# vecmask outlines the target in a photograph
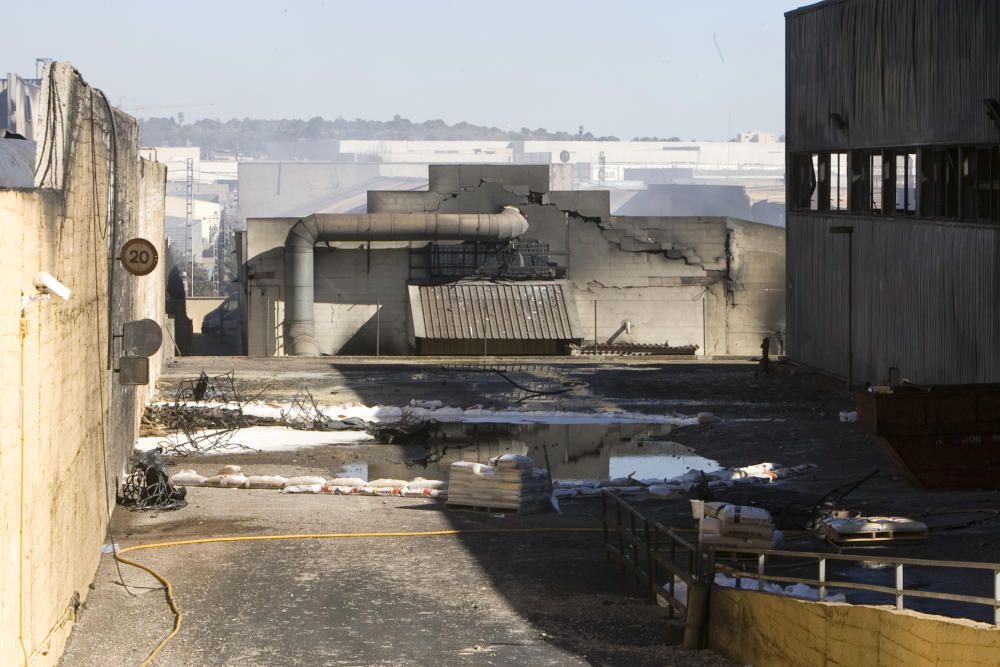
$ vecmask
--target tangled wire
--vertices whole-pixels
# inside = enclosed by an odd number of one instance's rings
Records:
[[[159,448],[154,448],[139,455],[128,475],[122,489],[120,504],[134,510],[175,510],[186,506],[186,488],[173,485],[170,480]]]

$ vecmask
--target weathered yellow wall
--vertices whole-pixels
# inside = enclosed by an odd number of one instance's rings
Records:
[[[824,667],[837,665],[847,667],[994,667],[1000,664],[1000,631],[985,624],[945,618],[885,607],[811,602],[773,595],[714,587],[710,607],[710,648],[741,664],[752,664],[756,667]]]
[[[165,171],[161,165],[139,160],[136,121],[116,111],[114,125],[102,100],[68,65],[56,64],[46,69],[56,80],[43,94],[57,94],[58,121],[47,138],[49,170],[38,178],[44,189],[0,190],[0,466],[0,665],[56,664],[74,620],[74,600],[84,600],[98,563],[117,484],[123,478],[148,388],[122,388],[108,366],[108,257],[124,238],[141,235],[153,240],[162,254]],[[129,276],[116,264],[112,281],[112,330],[120,331],[121,322],[145,316],[162,323],[164,285],[162,268],[142,279]],[[73,291],[68,303],[56,298],[21,307],[22,296],[37,294],[32,282],[37,271],[49,272]],[[110,238],[108,219],[112,215],[119,221],[117,238]],[[112,171],[115,207],[109,207]],[[155,374],[160,365],[158,355],[150,361]]]

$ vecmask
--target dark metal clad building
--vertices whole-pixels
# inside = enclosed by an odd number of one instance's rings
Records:
[[[908,380],[928,384],[1000,382],[1000,0],[836,0],[803,8],[786,14],[786,67],[788,348],[791,359],[852,379],[857,383]]]

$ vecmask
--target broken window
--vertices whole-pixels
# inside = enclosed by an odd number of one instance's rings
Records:
[[[880,215],[885,215],[884,199],[885,185],[883,168],[885,163],[884,154],[875,152],[868,155],[868,173],[870,180],[869,190],[870,194],[870,209],[873,214]]]
[[[858,214],[866,214],[870,212],[872,207],[871,195],[872,191],[871,175],[872,157],[870,153],[858,151],[849,154],[848,168],[850,177],[848,202],[851,213]]]
[[[957,146],[914,148],[890,148],[844,152],[812,152],[796,153],[791,156],[791,206],[799,211],[848,212],[857,215],[911,216],[979,221],[1000,221],[1000,146],[989,146]]]
[[[959,213],[958,148],[926,148],[919,151],[919,167],[920,175],[918,196],[919,200],[919,212],[922,217],[957,218]]]
[[[962,211],[964,219],[982,221],[1000,221],[1000,146],[963,149],[962,186],[963,190]]]
[[[829,210],[842,212],[847,211],[848,207],[847,186],[847,174],[848,154],[845,152],[830,154],[830,170],[831,174],[830,201]]]
[[[847,211],[847,153],[833,153],[823,152],[796,154],[792,156],[793,172],[793,206],[800,210],[825,211]]]
[[[893,160],[894,166],[895,211],[897,215],[914,215],[916,211],[916,153],[896,153]]]
[[[816,190],[817,185],[815,155],[811,153],[796,153],[791,156],[792,178],[792,184],[791,191],[793,208],[800,210],[816,210],[817,199]]]

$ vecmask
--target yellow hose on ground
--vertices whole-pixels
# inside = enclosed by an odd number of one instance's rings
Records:
[[[173,629],[154,648],[141,663],[141,667],[148,667],[168,642],[180,632],[183,615],[178,606],[174,596],[172,583],[150,567],[122,557],[125,553],[142,550],[215,543],[270,541],[301,539],[404,538],[451,536],[482,534],[551,533],[588,533],[601,532],[602,528],[566,527],[554,527],[552,528],[516,528],[452,529],[428,531],[341,533],[290,534],[274,535],[257,535],[202,538],[136,545],[118,550],[114,555],[115,559],[121,563],[143,570],[152,576],[164,586],[165,597],[174,617]]]

